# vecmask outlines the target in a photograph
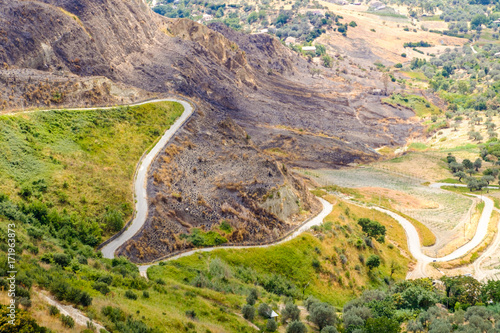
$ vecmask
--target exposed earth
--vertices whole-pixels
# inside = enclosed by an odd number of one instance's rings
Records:
[[[98,105],[115,104],[162,96],[172,92],[192,98],[200,107],[186,125],[153,164],[148,182],[148,195],[151,201],[147,225],[140,235],[121,252],[139,262],[152,260],[184,247],[178,236],[194,227],[202,227],[207,231],[227,219],[235,229],[229,240],[236,242],[269,240],[280,236],[294,223],[315,212],[313,202],[300,179],[286,173],[286,166],[333,167],[376,160],[380,156],[373,149],[381,146],[404,144],[409,136],[417,134],[422,129],[411,110],[381,103],[379,94],[383,89],[382,74],[374,69],[357,75],[346,75],[324,68],[321,75],[311,75],[311,69],[318,65],[309,63],[269,35],[245,35],[218,24],[203,26],[186,19],[169,19],[156,15],[141,1],[124,2],[112,0],[97,3],[85,0],[3,1],[0,6],[4,9],[0,15],[0,33],[3,39],[0,49],[1,76],[4,80],[0,97],[4,110],[53,106],[62,107],[75,105],[84,99]],[[283,200],[270,199],[279,192]],[[360,71],[353,63],[352,71]]]

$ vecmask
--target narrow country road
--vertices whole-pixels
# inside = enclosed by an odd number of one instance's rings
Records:
[[[179,103],[184,107],[184,111],[180,117],[175,121],[151,150],[142,160],[136,174],[134,182],[134,190],[136,206],[135,207],[135,215],[131,224],[124,232],[100,249],[104,257],[110,259],[114,258],[114,254],[117,249],[136,234],[144,224],[146,220],[148,211],[146,186],[147,182],[147,174],[150,166],[156,156],[165,146],[178,130],[186,121],[190,117],[193,112],[193,107],[186,101],[172,98],[174,99],[169,99],[157,100],[157,102],[164,101],[175,102]]]
[[[426,277],[425,268],[430,262],[444,262],[457,259],[469,253],[475,248],[481,244],[487,234],[488,226],[490,220],[494,205],[492,200],[484,196],[469,194],[481,199],[485,204],[484,208],[477,227],[475,235],[470,241],[451,253],[443,257],[436,258],[430,257],[422,253],[421,248],[421,243],[416,228],[405,218],[391,211],[378,207],[373,208],[385,213],[397,220],[404,227],[407,237],[409,250],[412,255],[417,261],[417,265],[414,271],[408,273],[407,277],[412,279],[417,278]],[[466,187],[466,185],[462,184],[434,183],[429,186],[433,188],[440,188],[444,186],[449,186]]]
[[[263,248],[278,245],[286,242],[290,240],[295,238],[305,231],[309,229],[313,226],[322,224],[324,219],[333,209],[333,205],[327,201],[323,199],[318,197],[323,207],[321,212],[298,228],[291,234],[287,237],[280,241],[271,244],[261,245],[237,246],[223,246],[194,249],[168,258],[162,261],[167,261],[174,260],[200,252],[208,252],[219,249],[240,249],[259,248]],[[150,265],[138,265],[140,272],[142,276],[147,277],[146,272],[149,267],[150,267],[159,263],[157,263]]]

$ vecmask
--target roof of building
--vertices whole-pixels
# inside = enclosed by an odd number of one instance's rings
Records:
[[[314,46],[303,46],[302,49],[304,51],[315,51],[316,49],[316,47]]]

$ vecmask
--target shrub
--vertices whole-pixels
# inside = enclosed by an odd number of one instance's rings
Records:
[[[332,306],[327,303],[321,303],[317,302],[319,303],[315,303],[311,306],[310,315],[310,320],[318,326],[320,330],[327,326],[331,326],[335,325],[336,321],[336,315],[335,310]]]
[[[305,333],[307,332],[307,328],[302,322],[298,321],[293,321],[287,326],[286,333]]]
[[[55,306],[51,305],[50,307],[49,305],[49,312],[50,316],[55,316],[59,314],[60,313],[59,309]]]
[[[259,305],[258,310],[259,315],[265,318],[269,318],[272,310],[268,304],[264,303],[263,303]]]
[[[187,310],[185,313],[188,318],[195,319],[196,317],[196,312],[193,310]]]
[[[108,285],[102,282],[95,282],[92,286],[92,288],[98,291],[104,295],[105,295],[110,292]]]
[[[258,294],[256,289],[251,289],[249,294],[246,299],[247,303],[252,306],[256,304],[255,303],[258,298]]]
[[[127,290],[125,293],[125,297],[129,299],[135,300],[137,299],[137,295],[133,292],[131,290]]]
[[[278,326],[275,320],[273,319],[269,319],[267,322],[266,326],[266,330],[270,332],[275,332],[277,330]]]
[[[253,321],[255,314],[255,308],[252,306],[247,304],[245,305],[244,305],[242,309],[242,313],[244,318],[250,321]]]
[[[73,328],[75,326],[75,322],[73,318],[68,315],[63,315],[62,314],[61,319],[63,326],[70,328]]]
[[[149,298],[150,296],[149,292],[147,291],[143,291],[143,297],[145,298]]]
[[[71,260],[71,257],[63,253],[55,253],[53,256],[54,263],[55,263],[61,266],[62,267],[66,267],[70,264]]]

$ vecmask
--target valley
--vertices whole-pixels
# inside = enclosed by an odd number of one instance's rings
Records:
[[[102,0],[0,0],[0,332],[109,332],[132,333],[188,332],[376,333],[423,332],[500,332],[500,237],[499,49],[500,5],[489,1],[307,1],[261,0],[224,2],[219,0]]]

